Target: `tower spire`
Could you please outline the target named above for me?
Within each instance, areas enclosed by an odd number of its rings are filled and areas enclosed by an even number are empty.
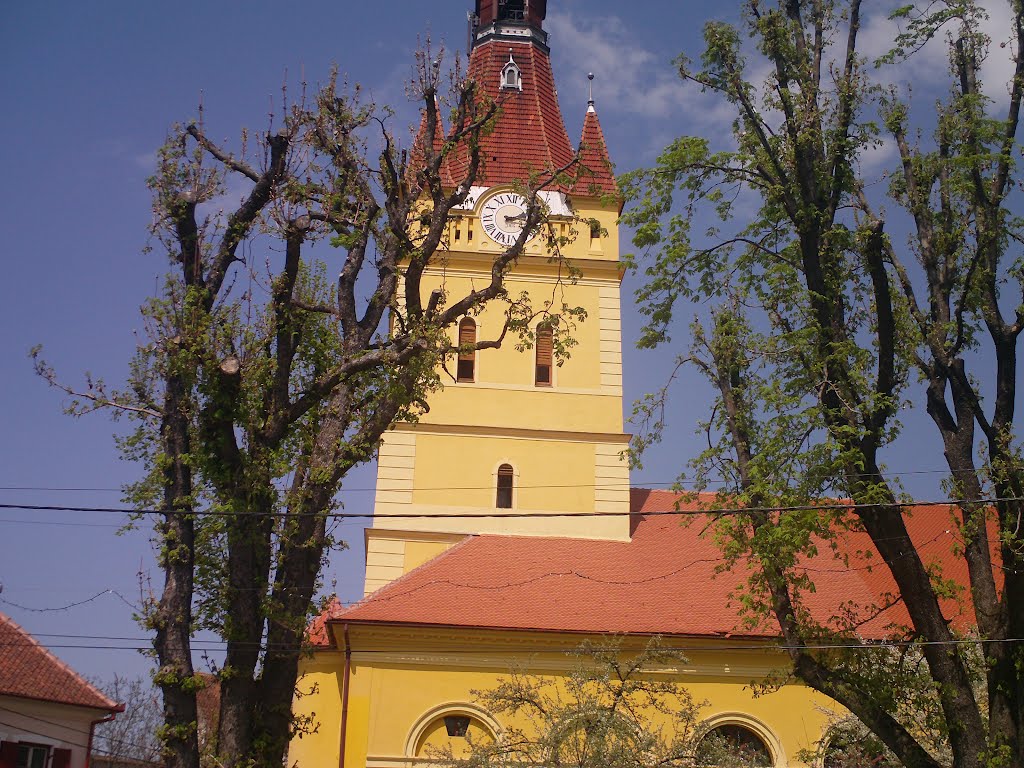
[[[573,190],[576,194],[596,197],[611,196],[619,197],[621,206],[621,196],[614,175],[613,168],[597,113],[593,96],[593,73],[588,73],[589,89],[589,96],[579,148],[579,168]]]
[[[490,132],[481,138],[481,163],[475,185],[485,187],[526,181],[534,174],[548,174],[571,164],[575,153],[563,121],[557,99],[546,33],[543,28],[547,5],[545,0],[476,0],[468,74],[490,98],[500,105],[501,113]],[[468,159],[463,152],[451,160],[454,176],[458,177]]]

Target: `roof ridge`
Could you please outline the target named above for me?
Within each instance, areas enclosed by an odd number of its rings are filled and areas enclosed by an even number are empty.
[[[35,637],[4,613],[0,611],[0,621],[6,624],[13,630],[25,638],[48,658],[54,664],[69,674],[77,681],[84,685],[88,690],[106,704],[108,709],[123,711],[123,706],[111,699],[90,682],[38,641]]]
[[[552,171],[556,168],[553,156],[553,152],[547,130],[547,124],[544,117],[544,111],[541,104],[541,98],[539,84],[539,74],[537,68],[536,55],[538,51],[534,46],[530,46],[529,51],[530,63],[532,68],[534,80],[534,93],[533,95],[534,105],[540,124],[541,133],[544,138],[543,144],[545,152],[547,156],[547,165]],[[548,59],[548,64],[550,67],[550,59]],[[539,171],[546,169],[535,169]],[[557,105],[557,97],[555,101]]]
[[[474,534],[474,537],[484,539],[529,539],[532,541],[576,541],[597,544],[603,543],[627,545],[631,543],[631,539],[611,539],[565,535],[535,535],[527,533],[515,534],[491,533],[482,533],[478,534]],[[639,515],[644,513],[629,513],[632,515]]]

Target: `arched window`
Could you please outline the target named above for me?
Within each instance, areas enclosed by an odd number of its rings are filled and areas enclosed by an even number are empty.
[[[459,342],[460,350],[458,356],[456,377],[458,382],[475,382],[475,366],[476,350],[472,348],[466,349],[465,347],[476,344],[476,324],[474,320],[468,317],[462,319],[459,324]]]
[[[511,509],[513,505],[514,477],[514,470],[512,466],[506,463],[501,465],[498,469],[497,475],[496,492],[496,507],[502,509]]]
[[[551,325],[542,325],[537,328],[536,335],[536,343],[535,386],[552,386],[553,340]]]
[[[418,722],[411,732],[406,745],[406,753],[409,757],[424,758],[446,752],[458,757],[468,757],[471,744],[483,745],[493,742],[498,731],[497,723],[477,706],[453,704],[439,706]]]
[[[739,724],[729,723],[712,728],[703,738],[695,751],[694,760],[697,766],[714,766],[734,764],[738,758],[743,765],[769,767],[774,765],[774,760],[767,744],[754,730]]]

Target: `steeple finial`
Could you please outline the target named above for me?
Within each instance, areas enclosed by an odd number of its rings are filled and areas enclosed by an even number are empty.
[[[596,111],[595,106],[593,95],[593,88],[594,74],[595,73],[591,72],[587,75],[589,83],[588,108],[588,112],[592,111]]]

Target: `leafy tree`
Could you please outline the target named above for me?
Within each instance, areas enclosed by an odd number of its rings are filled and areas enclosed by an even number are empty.
[[[908,706],[929,707],[928,730],[941,734],[954,766],[1024,765],[1024,561],[1022,465],[1014,427],[1018,336],[1024,327],[1019,219],[1012,214],[1019,110],[1024,80],[1024,22],[1020,3],[1012,2],[1010,38],[1015,64],[1007,111],[1000,119],[981,88],[979,71],[989,42],[981,32],[982,8],[970,1],[901,8],[906,32],[893,42],[892,61],[911,54],[933,37],[946,36],[953,76],[949,96],[938,102],[932,137],[911,132],[909,104],[897,90],[873,87],[858,45],[862,4],[791,0],[745,3],[743,29],[719,22],[708,23],[700,66],[680,58],[681,76],[724,98],[735,109],[733,148],[721,150],[697,136],[678,139],[660,157],[656,168],[631,175],[626,184],[638,204],[626,220],[637,227],[636,244],[655,253],[640,297],[650,318],[643,344],[666,343],[677,302],[684,297],[718,303],[709,326],[695,323],[693,350],[680,361],[695,364],[715,386],[720,401],[706,427],[711,446],[695,463],[700,479],[713,470],[730,484],[714,505],[733,505],[736,514],[721,515],[714,529],[731,561],[748,560],[757,566],[744,599],[752,620],[773,616],[788,646],[794,675],[848,707],[906,766],[936,766],[946,762],[907,718]],[[924,405],[943,441],[970,584],[967,596],[928,566],[907,532],[899,486],[884,473],[883,454],[899,431],[898,410],[915,392],[907,383],[915,370],[926,382]],[[918,642],[923,668],[902,666],[887,655],[807,648],[855,639],[872,606],[861,606],[824,624],[813,621],[805,599],[814,586],[799,561],[852,529],[866,531],[891,575],[911,623],[893,630],[894,639]],[[888,200],[910,213],[910,243],[903,248],[885,234],[884,206],[858,161],[887,135],[899,150],[900,165],[891,176]],[[942,612],[942,598],[969,599],[984,656],[982,696],[977,695],[970,655]],[[659,438],[661,392],[639,405],[638,416],[649,421],[648,441]],[[753,39],[768,74],[757,82],[742,42],[744,31]],[[854,508],[805,509],[837,496],[852,499]],[[720,219],[703,233],[693,228],[708,213]],[[921,671],[931,696],[915,698]],[[982,438],[982,455],[975,451],[976,429]]]
[[[117,392],[94,380],[80,393],[60,383],[51,368],[37,356],[37,369],[49,382],[75,395],[72,413],[106,409],[132,419],[137,428],[121,441],[124,455],[145,467],[146,477],[128,491],[132,504],[160,509],[158,560],[164,574],[163,592],[144,609],[144,623],[153,630],[164,716],[163,745],[168,767],[200,768],[195,693],[206,684],[193,668],[191,638],[199,630],[215,633],[227,646],[219,671],[220,711],[211,752],[217,765],[280,767],[292,733],[313,723],[292,722],[291,705],[305,628],[324,559],[335,542],[330,527],[337,492],[349,470],[371,458],[383,432],[397,420],[416,419],[427,393],[441,384],[437,371],[458,348],[448,329],[492,300],[505,304],[505,325],[494,338],[477,341],[476,349],[497,347],[507,332],[524,335],[537,315],[573,317],[573,311],[548,302],[534,310],[528,296],[509,296],[503,281],[547,213],[538,192],[569,167],[524,182],[528,205],[521,237],[492,260],[490,277],[457,296],[439,288],[425,296],[429,271],[438,269],[448,247],[449,215],[466,201],[482,165],[480,141],[501,109],[472,81],[454,72],[451,90],[442,88],[441,59],[422,52],[412,87],[424,111],[420,133],[410,152],[401,149],[388,127],[387,114],[332,78],[320,91],[283,106],[283,113],[267,133],[243,136],[236,151],[213,141],[202,121],[174,128],[152,179],[154,244],[166,251],[171,267],[162,290],[142,307],[148,335],[133,360],[128,385]],[[442,134],[442,109],[448,109],[450,130]],[[547,240],[554,259],[560,245],[552,234]],[[564,338],[572,323],[551,323]]]
[[[471,740],[461,754],[449,747],[431,757],[443,764],[465,768],[497,768],[530,765],[581,768],[647,768],[651,766],[691,766],[704,734],[698,715],[704,703],[694,701],[688,691],[677,682],[649,675],[649,670],[677,667],[687,660],[680,652],[665,648],[657,636],[639,651],[625,651],[619,637],[584,643],[572,653],[577,660],[565,675],[539,675],[516,669],[494,689],[473,692],[476,702],[504,722],[498,738]],[[705,754],[721,755],[718,743],[706,745]],[[728,764],[752,765],[751,761]]]

